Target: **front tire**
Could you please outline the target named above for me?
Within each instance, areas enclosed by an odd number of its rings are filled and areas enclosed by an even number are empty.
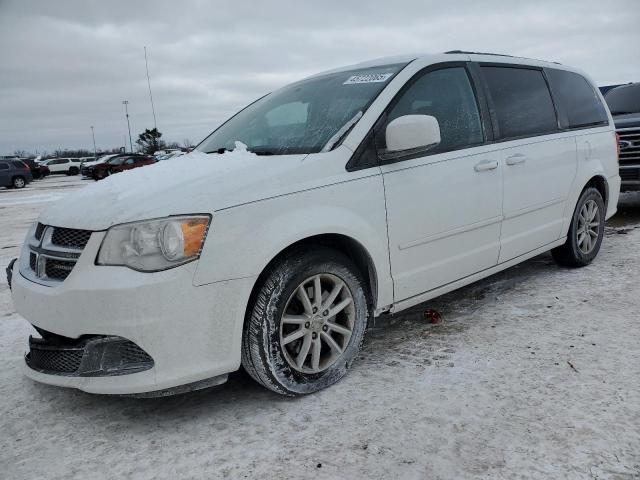
[[[591,187],[584,189],[576,206],[565,244],[550,251],[554,259],[559,265],[576,268],[583,267],[590,264],[598,254],[604,234],[604,229],[606,210],[603,198],[597,189]]]
[[[320,246],[314,246],[294,250],[271,268],[263,277],[262,282],[253,296],[253,303],[248,310],[243,333],[242,364],[251,377],[264,386],[280,394],[292,396],[312,393],[334,384],[345,375],[360,351],[369,317],[369,304],[363,280],[357,268],[348,258],[339,252]]]

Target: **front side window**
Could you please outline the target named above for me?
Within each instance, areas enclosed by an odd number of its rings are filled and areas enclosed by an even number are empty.
[[[237,142],[244,143],[249,151],[263,155],[278,155],[308,153],[314,153],[333,148],[352,127],[391,80],[406,64],[394,64],[339,72],[314,77],[289,85],[262,98],[250,105],[226,122],[195,148],[206,153],[230,151],[234,149]]]
[[[602,125],[608,122],[606,111],[594,89],[585,78],[576,73],[562,70],[552,69],[548,69],[547,74],[557,102],[564,112],[566,119],[562,120],[562,127],[567,128],[574,128],[595,125]]]
[[[488,87],[500,133],[501,138],[513,138],[553,133],[558,130],[557,120],[552,99],[542,71],[534,69],[507,67],[483,66],[482,70]]]
[[[441,138],[441,143],[429,152],[432,153],[448,151],[483,143],[483,134],[480,116],[476,100],[468,75],[464,67],[450,67],[424,74],[415,81],[404,91],[391,108],[387,117],[387,123],[401,116],[408,115],[427,115],[435,117],[439,123]],[[378,141],[378,148],[382,142]]]

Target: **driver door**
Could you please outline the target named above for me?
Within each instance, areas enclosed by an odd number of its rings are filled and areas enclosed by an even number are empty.
[[[391,104],[382,131],[382,137],[387,123],[400,116],[414,114],[430,115],[438,120],[441,136],[440,144],[428,151],[381,166],[386,196],[389,246],[395,301],[407,299],[496,265],[498,260],[500,245],[500,229],[502,218],[502,171],[499,155],[492,146],[484,144],[485,136],[479,107],[468,72],[463,64],[418,73]],[[375,138],[379,151],[384,140],[379,133]]]

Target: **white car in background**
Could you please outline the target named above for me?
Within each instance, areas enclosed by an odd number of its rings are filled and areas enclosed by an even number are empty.
[[[38,381],[96,393],[157,395],[195,389],[221,383],[242,365],[259,384],[284,395],[308,394],[340,380],[357,359],[367,326],[374,315],[395,313],[505,269],[550,250],[558,263],[572,267],[586,266],[596,258],[603,238],[605,220],[615,213],[620,185],[613,121],[598,90],[583,72],[563,65],[521,58],[458,51],[435,55],[387,58],[321,73],[268,94],[228,120],[178,163],[164,162],[112,177],[69,195],[48,207],[29,231],[10,285],[16,310],[39,331],[41,338],[30,338],[25,374]]]
[[[55,159],[51,159],[42,163],[49,168],[51,174],[62,173],[69,175],[76,175],[80,173],[81,161],[79,158],[59,158]]]

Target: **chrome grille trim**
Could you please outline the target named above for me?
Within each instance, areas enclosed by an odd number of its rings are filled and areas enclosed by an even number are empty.
[[[72,271],[91,235],[92,231],[72,229],[43,225],[39,223],[35,229],[34,236],[26,241],[29,254],[29,262],[22,273],[27,279],[46,286],[56,286],[63,282]]]
[[[620,153],[619,160],[620,166],[640,166],[640,127],[634,127],[632,128],[624,128],[615,130],[619,136]]]

